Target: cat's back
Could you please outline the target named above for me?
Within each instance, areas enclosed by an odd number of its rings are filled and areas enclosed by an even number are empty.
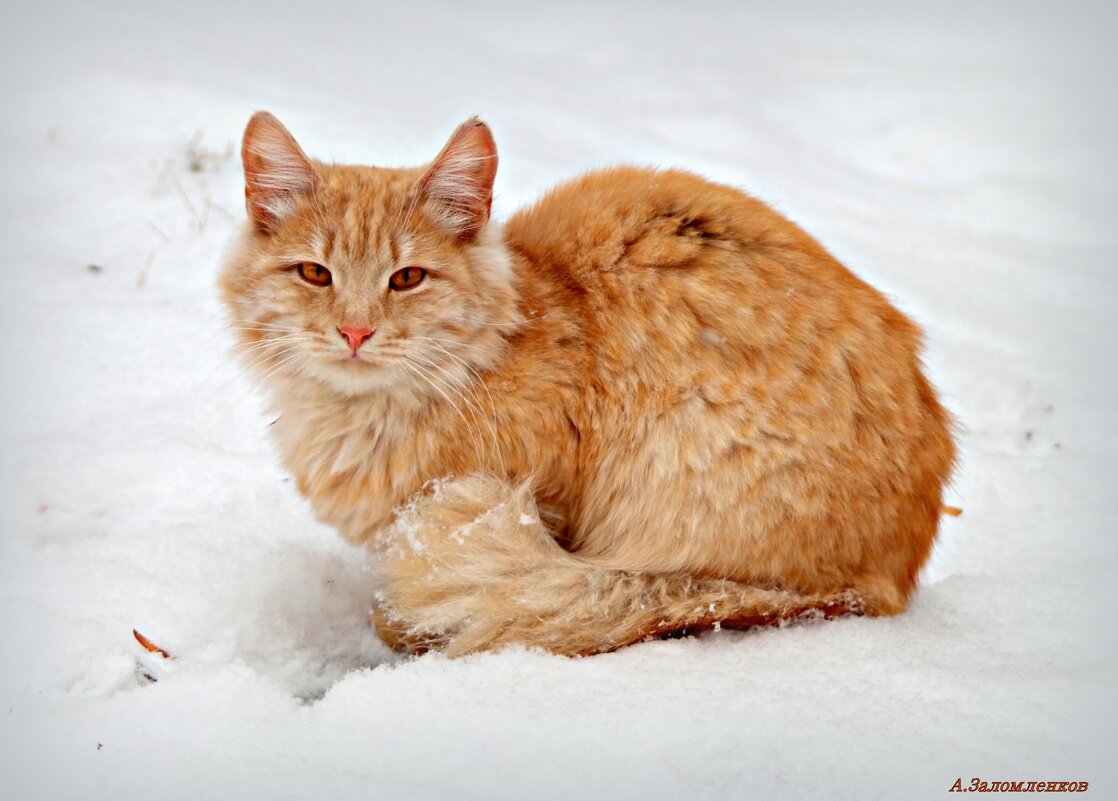
[[[617,167],[593,171],[558,185],[529,207],[515,214],[506,224],[505,235],[510,245],[534,264],[560,266],[574,275],[591,281],[594,273],[647,267],[676,268],[701,265],[702,257],[715,251],[744,253],[755,248],[790,247],[822,256],[826,253],[812,238],[761,201],[738,190],[679,169],[662,170],[633,167]]]
[[[795,305],[800,312],[823,318],[852,313],[896,325],[905,344],[914,344],[915,329],[875,290],[856,277],[801,228],[763,202],[735,188],[680,170],[617,167],[594,171],[557,186],[531,206],[513,216],[506,224],[505,237],[510,247],[538,274],[579,290],[591,308],[599,307],[615,317],[619,307],[632,305],[638,313],[644,302],[671,303],[694,314],[697,307],[733,303],[736,309]]]
[[[662,387],[671,396],[670,384],[689,391],[697,379],[735,387],[731,394],[742,393],[752,381],[771,385],[776,378],[803,372],[849,375],[847,365],[870,359],[886,370],[909,371],[920,345],[920,330],[890,304],[883,295],[851,273],[806,232],[761,201],[731,187],[682,171],[621,167],[591,172],[557,187],[506,223],[506,241],[536,279],[567,287],[594,355],[603,381],[623,380]]]

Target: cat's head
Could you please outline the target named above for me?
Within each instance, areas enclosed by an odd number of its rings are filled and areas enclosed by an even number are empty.
[[[476,117],[462,124],[430,165],[409,170],[330,165],[310,160],[284,126],[272,114],[257,112],[246,127],[242,148],[248,221],[234,242],[218,283],[244,355],[265,376],[314,382],[348,395],[397,390],[418,394],[447,393],[447,385],[496,359],[517,316],[513,274],[498,231],[488,223],[498,155],[489,128]]]

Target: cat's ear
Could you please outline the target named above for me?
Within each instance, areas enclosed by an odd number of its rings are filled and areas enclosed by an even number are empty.
[[[314,191],[318,177],[312,165],[294,138],[274,115],[260,110],[252,116],[245,130],[242,146],[242,158],[244,166],[246,205],[250,217],[260,230],[269,231],[290,211],[297,196]]]
[[[420,191],[440,225],[464,240],[473,239],[489,219],[497,164],[496,145],[488,126],[475,116],[459,126],[421,179]]]

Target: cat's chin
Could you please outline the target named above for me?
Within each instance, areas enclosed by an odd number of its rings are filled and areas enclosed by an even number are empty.
[[[394,365],[376,364],[362,360],[339,359],[330,361],[322,360],[303,365],[302,372],[309,378],[340,394],[348,396],[357,396],[376,393],[392,392],[399,389],[404,378]]]

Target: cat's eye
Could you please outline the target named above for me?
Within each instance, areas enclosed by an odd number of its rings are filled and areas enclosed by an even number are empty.
[[[331,271],[319,264],[311,262],[300,262],[297,267],[298,273],[303,280],[315,286],[322,287],[329,285],[332,281]]]
[[[389,284],[392,289],[398,291],[402,291],[411,289],[419,285],[425,278],[427,274],[425,269],[418,267],[410,266],[394,272],[389,280]]]

